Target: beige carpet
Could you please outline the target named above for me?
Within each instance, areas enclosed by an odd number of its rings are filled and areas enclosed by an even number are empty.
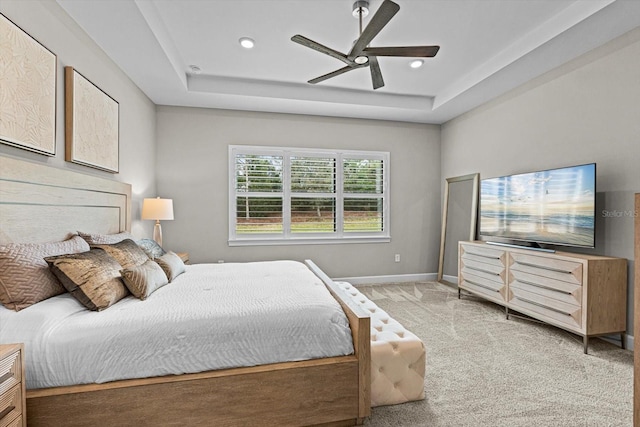
[[[456,290],[433,281],[407,284],[363,285],[357,287],[379,306],[422,339],[427,350],[427,369],[425,382],[426,400],[398,405],[374,408],[365,426],[484,426],[498,427],[563,426],[632,426],[633,384],[633,353],[598,339],[591,339],[588,356],[582,353],[582,338],[556,328],[520,319],[505,320],[503,308],[470,296],[458,300]]]

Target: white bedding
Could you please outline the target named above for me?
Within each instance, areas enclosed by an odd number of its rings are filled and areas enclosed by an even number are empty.
[[[69,293],[36,304],[17,313],[0,306],[0,343],[25,342],[27,388],[32,389],[77,384],[100,383],[114,380],[199,372],[218,369],[352,354],[354,350],[347,318],[341,308],[320,280],[303,264],[291,261],[187,265],[187,271],[143,301],[130,296],[100,313],[85,310]]]

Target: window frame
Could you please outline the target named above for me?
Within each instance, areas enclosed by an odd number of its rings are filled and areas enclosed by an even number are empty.
[[[238,145],[229,145],[228,158],[228,198],[229,202],[228,239],[229,246],[286,245],[313,244],[376,243],[386,243],[391,241],[390,224],[390,152],[331,149],[313,149],[281,147]],[[240,193],[236,191],[236,154],[264,156],[282,156],[282,192],[260,193],[259,195],[269,197],[282,197],[282,233],[262,233],[240,234],[236,233],[237,208],[237,197],[247,194],[251,197],[252,192]],[[382,212],[382,231],[374,232],[344,232],[344,163],[344,158],[351,159],[383,160],[382,187],[382,194],[364,193],[346,193],[348,198],[379,198],[383,199]],[[307,193],[293,192],[291,186],[291,157],[302,157],[335,158],[336,164],[335,193]],[[317,232],[291,233],[291,198],[335,198],[335,211],[336,231],[331,233],[325,232]]]

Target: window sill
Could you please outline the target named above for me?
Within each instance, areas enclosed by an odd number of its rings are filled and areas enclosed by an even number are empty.
[[[290,239],[268,238],[253,238],[230,240],[228,242],[229,247],[237,246],[274,246],[297,245],[312,245],[335,244],[358,244],[381,243],[389,243],[392,239],[389,237],[365,237],[360,236],[356,237],[330,238],[296,238]]]

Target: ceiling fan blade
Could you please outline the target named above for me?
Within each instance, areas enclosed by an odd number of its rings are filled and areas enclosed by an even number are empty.
[[[345,54],[325,46],[312,40],[300,35],[295,35],[290,39],[294,42],[317,51],[335,58],[349,65],[353,64],[353,61],[350,61]]]
[[[373,86],[374,90],[384,86],[384,82],[379,64],[377,58],[374,56],[369,56],[369,64],[372,78]]]
[[[434,57],[438,52],[441,46],[408,46],[404,47],[370,47],[363,49],[363,53],[367,55],[384,56],[409,57]]]
[[[349,66],[345,67],[337,70],[308,81],[308,83],[315,84],[326,80],[330,78],[335,77],[342,74],[357,68],[356,66],[356,68]]]
[[[371,41],[393,17],[400,9],[399,5],[390,0],[385,0],[376,12],[367,25],[347,56],[349,60],[354,60],[365,48]]]

